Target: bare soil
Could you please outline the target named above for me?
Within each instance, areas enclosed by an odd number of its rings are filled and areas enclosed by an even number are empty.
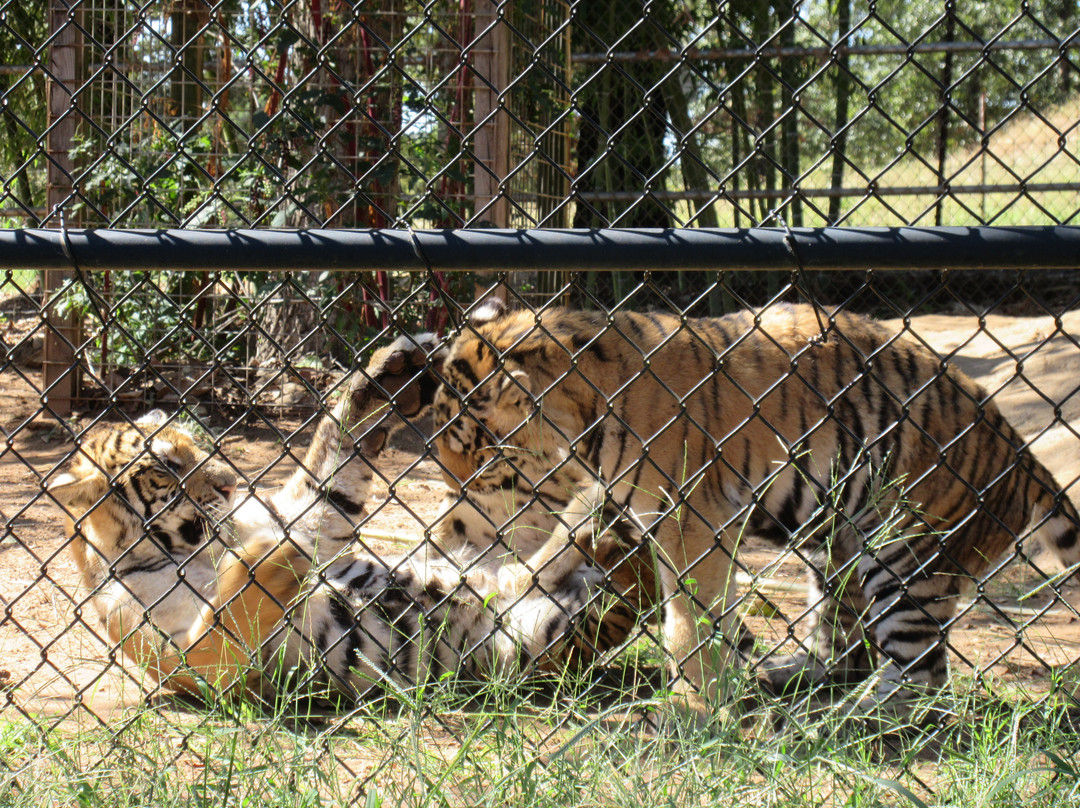
[[[101,716],[141,703],[145,693],[137,680],[109,657],[63,539],[61,517],[42,492],[42,481],[71,449],[70,429],[43,411],[38,370],[9,368],[0,373],[0,425],[6,442],[0,452],[0,514],[2,518],[0,595],[4,610],[0,623],[0,681],[7,703],[34,714],[65,715],[80,704]],[[991,391],[1008,419],[1032,442],[1036,454],[1078,501],[1080,462],[1080,311],[1064,315],[1061,328],[1049,317],[987,316],[983,328],[975,318],[938,315],[913,318],[910,330]],[[988,585],[987,597],[966,607],[951,637],[953,671],[963,674],[977,670],[989,673],[1003,686],[1036,694],[1049,689],[1049,666],[1058,667],[1080,659],[1080,624],[1067,604],[1052,601],[1047,588],[1037,589],[1042,579],[1025,563],[1010,563]],[[374,551],[420,538],[435,514],[444,487],[436,463],[417,457],[423,445],[404,434],[384,456],[385,477],[375,494],[380,506],[363,533]],[[743,556],[749,572],[766,571],[756,586],[778,610],[758,608],[751,622],[765,638],[778,645],[788,637],[788,621],[797,621],[803,611],[800,567],[792,558],[777,559],[776,551],[752,545]],[[262,476],[262,486],[282,480],[290,468],[277,435],[270,428],[240,424],[226,430],[225,452],[252,479]],[[1072,604],[1080,606],[1080,588],[1072,582],[1061,588]],[[301,418],[282,418],[277,426],[287,433],[297,428]],[[1043,569],[1056,569],[1053,560],[1039,555],[1035,560]],[[302,429],[290,443],[303,446],[308,437]],[[83,425],[94,413],[83,413]]]

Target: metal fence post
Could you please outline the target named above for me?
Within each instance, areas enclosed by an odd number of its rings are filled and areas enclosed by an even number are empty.
[[[48,121],[47,140],[47,213],[52,227],[60,227],[59,210],[68,207],[73,191],[73,163],[70,154],[74,139],[76,124],[72,91],[76,82],[78,41],[70,7],[62,0],[53,0],[50,4],[50,21],[49,74],[47,82]],[[78,368],[72,347],[77,343],[79,330],[74,314],[63,315],[59,312],[58,295],[72,276],[72,270],[47,269],[42,272],[42,284],[48,327],[45,332],[43,367],[43,388],[46,392],[48,405],[55,415],[65,415],[70,413],[77,389]]]
[[[509,13],[510,0],[476,0],[474,29],[478,35],[473,63],[475,71],[474,108],[474,216],[495,227],[506,228],[509,222],[507,197],[500,192],[500,186],[506,179],[509,172],[509,119],[500,97],[509,83],[510,63],[509,27],[499,19]],[[476,297],[480,296],[496,280],[492,274],[487,277],[482,276],[476,286]]]

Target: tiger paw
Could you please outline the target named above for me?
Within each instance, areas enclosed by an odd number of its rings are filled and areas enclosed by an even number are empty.
[[[432,402],[440,380],[438,373],[446,352],[435,334],[400,337],[390,345],[376,351],[366,368],[354,372],[348,381],[347,390],[334,415],[339,427],[354,436],[361,454],[370,459],[378,455],[384,447],[389,433],[399,422],[391,415],[411,419]]]
[[[498,575],[498,587],[500,595],[505,598],[515,600],[528,593],[534,584],[534,574],[528,566],[516,563],[511,563],[500,568]]]
[[[826,663],[814,655],[804,652],[784,656],[776,655],[767,657],[758,663],[759,682],[766,691],[776,696],[792,696],[806,693],[824,687],[845,689],[865,679],[872,671],[868,656],[858,648],[839,659]]]
[[[428,333],[398,337],[391,345],[377,350],[363,372],[358,374],[354,384],[363,389],[365,398],[369,392],[379,399],[392,399],[396,411],[406,417],[412,417],[431,404],[440,381],[438,374],[447,350],[437,335]]]
[[[803,652],[790,655],[773,655],[761,660],[758,666],[758,681],[765,691],[777,696],[792,696],[810,690],[825,680],[827,673],[817,660]]]

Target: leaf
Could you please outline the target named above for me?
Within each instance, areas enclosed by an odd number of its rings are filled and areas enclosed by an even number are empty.
[[[921,808],[929,808],[929,806],[909,789],[905,786],[897,781],[873,776],[861,771],[851,770],[856,776],[883,789],[890,791],[906,799],[912,804]]]
[[[778,608],[769,602],[762,599],[757,601],[747,610],[746,615],[751,616],[761,616],[769,618],[777,616],[780,612]]]
[[[303,168],[303,163],[292,151],[288,151],[283,156],[286,165],[295,170]]]

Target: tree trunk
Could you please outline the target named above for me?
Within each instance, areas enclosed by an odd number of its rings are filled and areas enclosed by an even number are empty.
[[[755,132],[755,148],[760,148],[759,155],[752,163],[760,184],[768,192],[759,198],[758,211],[755,223],[760,223],[768,219],[774,200],[773,192],[776,188],[776,170],[777,150],[775,122],[775,93],[773,71],[760,65],[754,75],[755,101],[753,124]],[[769,12],[769,3],[765,0],[760,0],[753,5],[752,29],[754,42],[760,46],[769,37],[771,20]]]
[[[326,329],[320,326],[319,310],[301,294],[297,287],[308,288],[312,285],[308,279],[312,273],[274,273],[281,281],[251,314],[259,325],[255,349],[255,365],[262,367],[277,367],[283,365],[286,355],[292,362],[305,355],[322,355],[327,343]]]
[[[706,167],[696,135],[693,131],[693,122],[690,115],[688,98],[680,83],[679,76],[675,76],[664,83],[667,110],[682,145],[680,160],[685,189],[692,191],[708,191],[715,188],[717,181],[715,174]],[[706,200],[691,200],[690,204],[694,211],[693,222],[697,227],[708,228],[718,227],[718,219],[715,207]]]
[[[785,186],[791,187],[800,175],[800,150],[798,128],[798,116],[794,99],[795,85],[798,80],[794,56],[781,56],[780,61],[782,119],[781,124],[781,142],[782,162]],[[797,18],[797,1],[786,6],[791,15],[786,22],[780,18],[780,6],[777,16],[782,28],[780,34],[780,43],[782,48],[792,48],[795,44],[795,29]],[[790,222],[791,226],[801,226],[803,222],[802,199],[797,195],[792,198]]]
[[[639,87],[654,89],[664,74],[663,66],[647,62],[631,62],[617,66],[603,65],[597,68],[598,74],[578,94],[581,116],[578,145],[578,194],[583,197],[593,192],[625,192],[644,191],[644,183],[651,179],[651,187],[660,190],[663,185],[667,109],[662,92],[643,93]],[[630,0],[613,0],[608,3],[587,3],[578,8],[578,20],[586,31],[599,37],[605,49],[618,41],[620,50],[654,49],[658,45],[647,28],[640,28],[629,38],[620,38],[641,15],[641,3]],[[658,204],[646,202],[630,206],[627,201],[601,199],[577,205],[573,227],[619,226],[624,227],[664,227],[672,225],[670,213]],[[669,16],[667,10],[655,8],[652,13],[660,20]],[[607,150],[609,139],[615,155]],[[582,34],[577,41],[585,40],[588,34]]]
[[[209,8],[200,0],[178,0],[174,4],[170,15],[171,29],[171,45],[180,58],[180,63],[170,76],[170,95],[173,105],[172,113],[180,122],[180,130],[184,133],[199,116],[203,93],[204,36],[200,31],[209,19]]]
[[[937,131],[937,174],[939,185],[943,186],[946,180],[945,170],[948,148],[949,122],[949,100],[950,88],[953,82],[953,56],[951,51],[945,53],[942,76]],[[947,16],[945,42],[950,43],[955,40],[956,17],[954,8],[950,5],[947,9]],[[937,202],[935,213],[935,226],[941,226],[943,222],[944,195]]]
[[[578,144],[577,203],[572,226],[576,228],[605,227],[671,227],[673,217],[665,207],[647,198],[639,201],[601,196],[590,199],[591,194],[645,193],[646,186],[660,191],[664,187],[667,110],[664,93],[657,86],[664,74],[664,66],[648,62],[632,62],[620,65],[603,64],[577,95],[580,114]],[[574,34],[576,44],[601,40],[596,46],[606,49],[618,42],[620,49],[649,50],[659,46],[650,28],[640,27],[629,37],[623,36],[641,14],[641,4],[635,0],[612,0],[606,3],[582,3],[576,18],[582,29]],[[588,273],[586,283],[590,294],[605,302],[613,302],[635,282],[632,273]],[[652,15],[662,24],[673,17],[667,5],[654,4]],[[665,27],[671,32],[676,27],[673,22]]]
[[[839,42],[844,48],[837,60],[836,101],[833,136],[831,146],[833,154],[830,184],[835,194],[829,200],[828,224],[835,225],[839,221],[843,203],[840,193],[843,187],[846,149],[848,134],[846,129],[849,119],[849,110],[851,86],[850,73],[850,56],[847,51],[851,22],[851,0],[837,0]]]

